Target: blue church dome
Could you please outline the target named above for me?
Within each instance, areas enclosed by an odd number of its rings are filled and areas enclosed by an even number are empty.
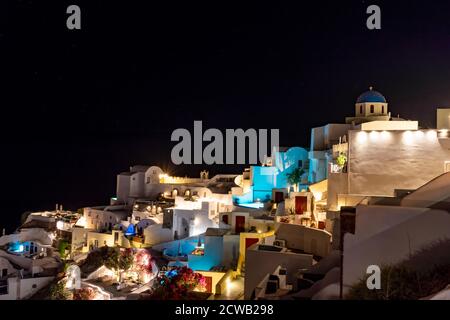
[[[359,96],[356,102],[357,103],[368,103],[372,102],[377,103],[387,103],[387,102],[384,96],[379,92],[372,89],[372,87],[370,87],[370,90],[363,93]]]

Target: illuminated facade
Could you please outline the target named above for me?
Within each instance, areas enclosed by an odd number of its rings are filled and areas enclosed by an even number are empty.
[[[273,189],[288,190],[292,186],[288,183],[287,176],[297,168],[304,169],[305,172],[299,184],[307,184],[308,156],[308,152],[304,148],[298,147],[291,148],[275,148],[272,154],[272,157],[267,159],[266,163],[262,166],[252,166],[249,172],[244,172],[241,181],[242,190],[241,194],[236,192],[232,199],[236,205],[246,206],[256,208],[262,207],[260,206],[251,206],[255,203],[261,203],[276,199],[273,199]]]
[[[132,166],[129,171],[121,173],[117,176],[117,185],[116,196],[111,200],[118,204],[133,205],[136,200],[141,199],[150,199],[154,200],[160,197],[173,200],[178,196],[190,196],[197,195],[200,197],[208,197],[212,193],[228,193],[231,188],[237,186],[234,182],[237,174],[222,174],[209,178],[209,173],[205,171],[201,172],[199,178],[181,177],[172,176],[157,166]]]

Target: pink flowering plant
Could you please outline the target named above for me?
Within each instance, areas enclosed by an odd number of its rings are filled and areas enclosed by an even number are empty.
[[[204,276],[199,273],[194,272],[193,270],[185,266],[179,268],[175,268],[158,277],[155,282],[152,293],[152,298],[164,300],[173,300],[188,299],[191,292],[195,290],[202,291],[206,291],[206,280]]]

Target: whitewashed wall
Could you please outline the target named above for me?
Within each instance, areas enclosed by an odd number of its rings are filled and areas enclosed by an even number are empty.
[[[349,131],[350,146],[349,151],[349,187],[348,194],[355,194],[392,196],[395,189],[417,189],[432,179],[444,173],[444,161],[450,161],[450,151],[443,141],[437,138],[437,133],[433,130],[419,130],[417,131],[391,131],[381,132]]]
[[[380,266],[397,263],[408,258],[411,254],[435,242],[450,238],[450,215],[447,211],[431,210],[426,210],[419,208],[413,208],[382,206],[358,206],[356,218],[356,235],[346,234],[344,240],[344,285],[351,285],[363,278],[369,265],[376,265]],[[435,257],[434,263],[438,262],[441,257]]]

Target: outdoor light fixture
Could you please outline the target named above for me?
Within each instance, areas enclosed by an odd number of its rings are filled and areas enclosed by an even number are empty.
[[[56,226],[57,229],[59,230],[63,230],[64,228],[64,222],[62,220],[58,220],[60,221],[57,221]]]

